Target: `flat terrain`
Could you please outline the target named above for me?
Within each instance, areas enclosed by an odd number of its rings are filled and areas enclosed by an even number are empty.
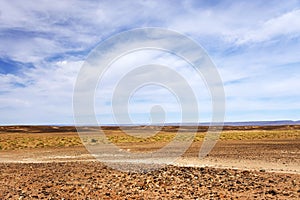
[[[139,173],[123,172],[110,168],[96,160],[84,147],[74,127],[26,126],[2,126],[0,130],[0,199],[30,199],[34,198],[57,199],[119,199],[142,199],[163,199],[167,198],[202,199],[300,199],[300,126],[271,126],[259,127],[255,126],[237,127],[225,127],[217,143],[208,156],[203,159],[198,159],[198,153],[204,138],[207,127],[199,127],[193,143],[183,156],[177,159],[173,166],[165,166],[158,170]],[[106,137],[125,151],[136,152],[147,152],[154,151],[162,147],[172,140],[176,134],[178,127],[164,127],[157,135],[146,138],[138,138],[126,135],[117,127],[104,127]],[[135,132],[140,133],[150,131],[148,127],[126,127]],[[154,166],[164,164],[164,154],[159,157],[153,159]],[[131,163],[118,159],[116,165],[121,165],[130,169]],[[97,131],[97,127],[86,127],[87,131],[93,132]],[[146,163],[137,163],[143,170]],[[92,142],[102,143],[100,138]],[[152,129],[160,129],[157,127],[149,127]]]

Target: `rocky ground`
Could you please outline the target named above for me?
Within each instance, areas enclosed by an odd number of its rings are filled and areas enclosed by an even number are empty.
[[[255,171],[228,169],[220,169],[204,167],[183,167],[169,166],[158,170],[145,173],[138,173],[122,172],[111,169],[98,162],[55,162],[51,163],[25,163],[21,164],[13,163],[4,163],[0,164],[0,199],[300,199],[300,174],[270,173],[262,171]]]

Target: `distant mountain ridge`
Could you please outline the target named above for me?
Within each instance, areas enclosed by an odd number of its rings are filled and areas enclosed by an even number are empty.
[[[234,122],[224,122],[224,126],[272,126],[289,125],[300,125],[300,120],[296,121],[290,120],[279,120],[277,121],[252,121]],[[183,126],[187,125],[185,126],[208,126],[211,124],[207,122],[202,122],[204,123],[182,123],[184,124],[176,123],[166,123],[163,125],[175,126],[179,126],[179,125]],[[156,125],[160,125],[162,124],[158,124]]]
[[[264,126],[281,125],[300,125],[300,120],[296,121],[290,120],[282,120],[278,121],[254,121],[238,122],[225,122],[224,125],[233,126]]]
[[[232,122],[224,122],[224,126],[271,126],[290,125],[300,125],[300,120],[295,121],[291,120],[278,120],[276,121],[252,121]],[[170,126],[209,126],[211,122],[203,122],[199,123],[173,123],[155,124],[151,124],[152,125],[163,126],[161,125]],[[0,126],[61,126],[75,126],[75,124],[17,124],[19,125],[13,124],[5,124],[1,125],[0,123]],[[141,125],[144,126],[151,125],[149,124],[140,124],[136,123],[138,124],[101,124],[101,126],[137,126]],[[100,124],[87,124],[85,125],[81,125],[84,126],[97,126]]]
[[[291,120],[279,120],[277,121],[252,121],[234,122],[224,122],[224,126],[271,126],[290,125],[300,125],[300,120],[295,121]],[[170,126],[209,126],[210,124],[210,122],[203,122],[201,123],[174,123],[156,124],[150,124],[152,125],[163,126],[161,125]],[[125,126],[146,125],[150,125],[148,124],[122,124],[119,126]],[[119,125],[113,124],[105,124],[103,125],[112,126],[117,126]]]

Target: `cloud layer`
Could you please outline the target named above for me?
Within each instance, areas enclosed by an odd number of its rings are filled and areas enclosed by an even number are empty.
[[[300,94],[298,90],[300,82],[300,2],[295,0],[285,1],[191,1],[117,1],[113,3],[109,1],[60,1],[56,2],[44,0],[38,3],[31,1],[24,3],[20,1],[0,1],[0,124],[73,124],[72,97],[73,89],[76,78],[82,64],[90,51],[103,40],[117,33],[134,28],[145,27],[159,27],[171,29],[185,34],[204,47],[216,65],[224,82],[227,108],[226,121],[272,120],[283,119],[300,120]],[[136,58],[145,62],[171,63],[177,66],[177,70],[188,76],[190,72],[178,58],[171,58],[170,55],[142,52],[134,57],[125,57],[116,64],[125,68],[137,63]],[[145,97],[149,96],[148,101],[140,102],[130,109],[140,111],[144,108],[148,111],[149,102],[163,102],[167,99],[164,92],[156,97],[151,94],[160,90],[144,89]],[[207,91],[202,94],[198,94],[200,104],[203,108],[202,121],[210,120],[209,98]],[[99,110],[98,117],[108,123],[113,123],[110,119]],[[174,111],[168,118],[168,122],[175,122],[179,118]],[[194,87],[199,87],[199,79],[191,77],[190,83]],[[171,110],[176,111],[175,101],[170,96]],[[105,109],[105,97],[96,104]],[[135,102],[142,98],[137,94]],[[139,119],[148,119],[146,114]]]

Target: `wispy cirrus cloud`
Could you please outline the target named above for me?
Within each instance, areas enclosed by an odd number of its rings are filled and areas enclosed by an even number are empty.
[[[75,79],[82,63],[92,48],[105,39],[116,33],[133,28],[144,27],[163,27],[184,33],[203,46],[216,64],[223,80],[227,97],[227,121],[282,119],[300,119],[299,108],[300,97],[296,89],[300,87],[300,26],[299,22],[300,4],[298,0],[284,1],[195,1],[191,0],[181,1],[118,1],[114,3],[110,1],[60,1],[56,2],[44,0],[38,3],[26,0],[26,4],[19,1],[0,1],[0,8],[0,113],[0,124],[29,123],[73,123],[72,110],[72,95]],[[140,54],[138,58],[147,62],[153,58],[162,63],[178,63],[177,70],[182,70],[180,61],[171,59],[165,55],[158,56],[154,53],[150,55]],[[135,62],[133,57],[123,58],[124,67],[128,67]],[[191,78],[191,85],[197,85],[198,79]],[[139,104],[139,108],[145,106],[147,104]],[[206,105],[205,101],[201,103]]]
[[[299,37],[300,33],[300,20],[299,22],[300,14],[300,9],[297,9],[283,14],[270,19],[259,24],[257,29],[255,30],[250,30],[242,36],[237,40],[237,43],[240,44],[255,42],[262,42],[274,39],[280,40],[280,39],[276,37],[286,37],[290,39],[296,38]]]

